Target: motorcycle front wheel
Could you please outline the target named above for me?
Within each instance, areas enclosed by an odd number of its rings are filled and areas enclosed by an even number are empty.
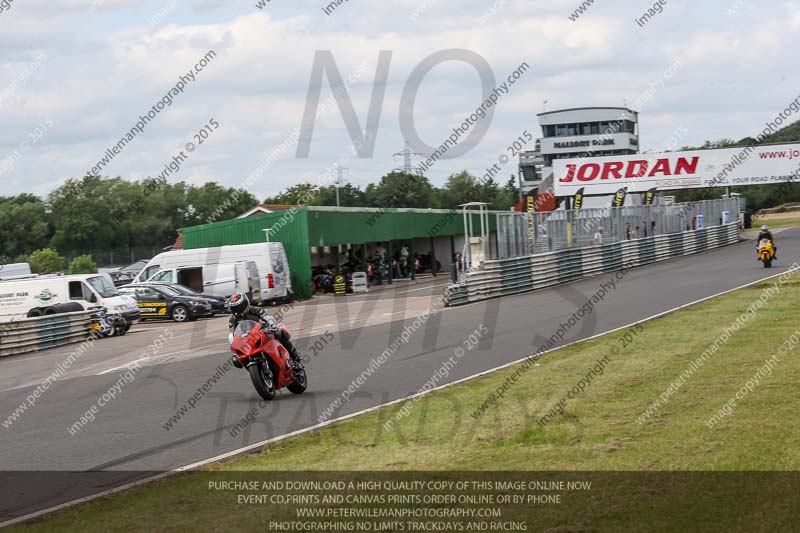
[[[275,385],[272,371],[267,362],[261,360],[247,367],[255,389],[264,400],[269,401],[273,400],[275,396]]]
[[[302,394],[307,388],[307,376],[305,368],[294,371],[294,380],[291,384],[287,386],[287,389],[294,394]]]

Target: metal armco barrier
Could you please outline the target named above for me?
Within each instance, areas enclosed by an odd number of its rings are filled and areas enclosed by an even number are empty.
[[[95,311],[80,311],[33,318],[26,318],[0,323],[0,357],[21,354],[82,341],[87,338],[91,330],[92,321]]]
[[[698,230],[662,235],[581,248],[576,248],[524,257],[486,261],[480,269],[466,272],[462,282],[448,286],[443,293],[448,306],[455,306],[491,298],[530,291],[619,270],[624,267],[636,267],[676,257],[688,255],[735,243],[740,240],[738,224],[733,223]]]

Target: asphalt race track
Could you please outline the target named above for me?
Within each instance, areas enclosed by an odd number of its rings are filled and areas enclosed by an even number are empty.
[[[103,491],[131,480],[187,465],[318,423],[318,417],[414,319],[441,293],[440,285],[414,291],[397,289],[355,298],[300,305],[287,312],[287,324],[303,324],[297,335],[301,349],[330,331],[334,338],[308,362],[310,390],[300,397],[284,392],[272,403],[262,407],[245,371],[234,369],[224,374],[180,420],[165,430],[166,421],[227,361],[226,320],[220,317],[191,324],[151,323],[136,326],[127,337],[99,341],[10,426],[0,425],[0,470],[4,471],[0,496],[0,522]],[[556,288],[449,309],[432,317],[332,415],[337,417],[415,393],[453,353],[463,340],[483,323],[491,331],[478,347],[467,354],[442,382],[457,380],[518,359],[531,353],[614,275],[608,274]],[[756,261],[752,240],[725,248],[630,270],[606,296],[604,301],[565,336],[563,344],[620,327],[650,316],[785,271],[793,262],[800,262],[800,227],[776,233],[780,262],[768,271]],[[4,421],[74,347],[0,360],[0,422]],[[94,420],[72,435],[68,429],[124,376],[132,361],[142,362],[132,381],[121,386],[115,398],[98,410]],[[258,421],[234,437],[230,432],[255,407]],[[167,329],[173,332],[157,354],[145,354],[148,345]],[[460,406],[466,417],[480,403],[477,397],[474,406]],[[546,371],[545,365],[532,371]]]

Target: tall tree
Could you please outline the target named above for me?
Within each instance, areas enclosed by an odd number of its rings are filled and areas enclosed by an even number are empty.
[[[48,217],[45,206],[41,199],[31,194],[23,194],[13,197],[0,197],[0,254],[10,259],[46,246],[49,232]]]
[[[232,219],[259,204],[256,197],[246,190],[227,187],[222,186],[214,182],[207,182],[202,187],[189,186],[186,192],[186,202],[184,214],[185,220],[189,225],[202,224],[215,221]]]
[[[362,207],[366,206],[366,194],[357,187],[350,184],[346,184],[339,189],[339,205],[342,207]],[[337,191],[335,185],[322,187],[315,198],[310,203],[311,205],[330,206],[336,206]]]
[[[517,186],[517,182],[516,177],[512,174],[504,186],[498,190],[492,202],[492,208],[498,210],[507,211],[519,201],[519,190]]]
[[[477,179],[465,170],[458,173],[450,175],[443,186],[438,191],[439,200],[442,208],[449,209],[457,209],[459,205],[469,202],[476,201],[482,201],[482,191]]]
[[[392,172],[382,177],[377,185],[369,184],[365,192],[368,205],[376,207],[439,208],[439,202],[434,188],[426,177],[402,172]]]
[[[112,247],[114,243],[114,230],[112,225],[113,203],[109,192],[116,179],[106,180],[98,176],[87,176],[81,179],[70,178],[47,197],[52,217],[54,233],[51,242],[53,247],[67,253],[77,251]]]
[[[318,187],[310,183],[306,182],[290,187],[285,191],[273,197],[268,197],[263,201],[266,204],[299,205],[299,204],[306,205],[319,195]]]

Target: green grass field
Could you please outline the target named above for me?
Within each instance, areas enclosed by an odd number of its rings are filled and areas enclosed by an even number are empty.
[[[758,231],[758,230],[762,224],[767,224],[772,229],[800,226],[800,215],[794,216],[785,218],[761,217],[754,219],[752,230]]]
[[[637,329],[613,333],[547,354],[478,420],[469,415],[515,370],[510,368],[424,396],[394,428],[384,432],[382,425],[402,407],[402,403],[270,446],[260,452],[215,465],[202,472],[178,476],[69,509],[24,527],[36,531],[180,531],[184,530],[263,531],[268,507],[231,505],[229,495],[210,494],[204,482],[210,475],[234,477],[236,472],[301,470],[316,471],[469,471],[473,470],[614,472],[793,471],[800,470],[800,347],[790,350],[784,342],[799,329],[800,270],[671,395],[667,404],[640,423],[636,419],[759,297],[770,282],[731,293],[647,323]],[[568,531],[633,529],[643,530],[786,530],[786,509],[800,509],[797,483],[762,491],[746,480],[735,483],[706,474],[689,474],[682,481],[670,476],[648,486],[644,476],[616,479],[597,474],[596,481],[608,489],[571,505],[536,510],[536,522]],[[706,423],[775,353],[784,355],[771,372],[710,430]],[[536,422],[607,354],[606,367],[579,396],[566,402],[566,410],[542,426]],[[616,490],[634,483],[637,499]],[[744,517],[723,510],[730,506],[749,509]],[[628,332],[629,342],[620,340]]]

